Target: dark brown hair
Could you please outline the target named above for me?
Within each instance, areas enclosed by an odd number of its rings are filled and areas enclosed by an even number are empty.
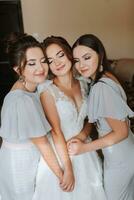
[[[105,49],[102,43],[99,38],[98,39],[95,35],[91,34],[87,34],[80,36],[75,42],[72,47],[72,50],[76,47],[80,45],[82,45],[90,48],[94,50],[98,55],[99,60],[98,65],[98,67],[96,73],[95,82],[96,82],[101,78],[104,73],[109,71],[111,72],[110,64],[109,63],[107,58]],[[102,71],[100,71],[101,64],[103,67]]]
[[[11,33],[7,34],[3,40],[4,46],[4,51],[7,55],[8,53],[10,48],[13,43],[20,38],[26,36],[27,34],[26,33],[16,32],[9,32]]]

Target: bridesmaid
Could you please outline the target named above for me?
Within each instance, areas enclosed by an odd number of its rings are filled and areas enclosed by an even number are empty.
[[[71,155],[94,151],[100,149],[102,149],[104,156],[104,185],[107,197],[108,200],[134,200],[134,137],[130,129],[130,125],[129,118],[134,116],[134,112],[129,108],[126,102],[126,96],[124,91],[118,81],[109,71],[108,67],[109,67],[106,56],[105,50],[100,40],[95,36],[91,34],[86,34],[77,39],[72,48],[74,58],[75,66],[79,73],[88,80],[91,79],[88,102],[88,115],[89,123],[95,123],[99,133],[99,139],[86,144],[79,140],[75,139],[68,143],[68,148]]]
[[[35,187],[35,181],[36,173],[40,155],[39,150],[41,153],[43,158],[59,179],[60,182],[62,178],[62,171],[60,167],[53,151],[45,135],[52,129],[44,116],[44,115],[36,90],[37,84],[43,82],[48,72],[48,66],[45,59],[41,46],[33,37],[28,35],[24,35],[15,40],[12,44],[8,50],[10,63],[13,68],[19,76],[19,80],[16,81],[11,90],[5,97],[1,113],[1,126],[0,135],[3,140],[2,146],[0,150],[0,192],[2,200],[32,200],[33,195]]]

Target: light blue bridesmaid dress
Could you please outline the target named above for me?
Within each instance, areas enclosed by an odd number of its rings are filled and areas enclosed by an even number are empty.
[[[129,134],[127,138],[120,142],[111,146],[102,149],[104,156],[104,185],[106,193],[108,200],[134,200],[134,136],[129,127]],[[112,80],[108,78],[101,78],[100,81],[91,87],[88,100],[88,114],[89,122],[96,123],[99,134],[99,137],[103,137],[113,130],[110,127],[105,118],[110,118],[119,120],[123,121],[127,120],[129,124],[129,117],[133,117],[134,113],[128,106],[126,102],[126,96],[124,91],[121,86]]]
[[[29,139],[32,138],[42,136],[46,134],[50,130],[50,126],[45,118],[37,93],[31,93],[20,90],[15,90],[8,93],[4,100],[4,102],[1,113],[1,123],[0,136],[4,139],[0,151],[0,193],[2,200],[32,200],[33,195],[35,188],[35,180],[40,154],[34,145]]]

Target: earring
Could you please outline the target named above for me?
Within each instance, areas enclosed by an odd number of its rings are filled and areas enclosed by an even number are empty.
[[[103,65],[100,65],[99,73],[100,72],[104,71],[103,70]]]
[[[22,75],[19,76],[19,81],[23,83],[25,82],[25,77]]]

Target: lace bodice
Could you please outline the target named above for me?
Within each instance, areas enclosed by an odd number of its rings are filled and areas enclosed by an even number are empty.
[[[55,99],[56,106],[59,116],[60,120],[61,128],[64,134],[66,140],[67,140],[72,137],[79,133],[82,129],[83,127],[84,119],[86,118],[87,112],[87,86],[85,82],[81,81],[80,82],[81,91],[82,95],[82,100],[80,108],[78,108],[72,100],[67,96],[55,85],[54,85],[52,81],[48,83],[46,83],[47,87],[42,85],[40,91],[41,93],[43,90],[43,88],[47,89]]]

